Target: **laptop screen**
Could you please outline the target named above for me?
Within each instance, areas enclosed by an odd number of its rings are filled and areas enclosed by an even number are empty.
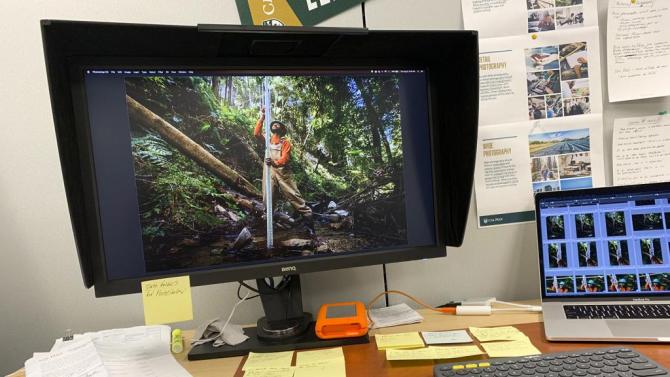
[[[542,277],[543,297],[653,295],[670,293],[670,186],[642,185],[636,186],[585,190],[538,195],[536,203],[540,252],[540,268]]]

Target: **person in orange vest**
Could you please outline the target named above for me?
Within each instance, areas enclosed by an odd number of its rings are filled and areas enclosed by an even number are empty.
[[[270,175],[273,203],[277,190],[293,206],[295,210],[301,214],[304,224],[309,234],[313,236],[315,233],[312,210],[306,203],[293,179],[289,164],[291,157],[291,152],[292,146],[290,140],[286,137],[287,131],[287,127],[280,121],[275,120],[270,123],[271,133],[271,138],[268,145],[270,157],[265,159],[264,170],[264,177],[266,169],[270,168]],[[254,129],[254,136],[265,144],[265,137],[263,134],[263,126],[265,119],[265,109],[261,107],[261,114]],[[263,200],[265,203],[266,198],[265,185],[263,185]]]

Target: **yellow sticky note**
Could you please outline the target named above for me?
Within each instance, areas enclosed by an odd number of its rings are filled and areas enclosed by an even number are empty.
[[[171,323],[192,320],[193,316],[192,302],[190,280],[189,276],[167,278],[147,281],[141,283],[145,320],[146,325],[150,325]]]
[[[345,361],[344,355],[342,347],[328,349],[299,352],[297,353],[296,366],[318,365],[333,364],[340,364],[344,365]]]
[[[474,336],[481,342],[495,341],[506,340],[518,340],[527,339],[527,336],[514,327],[510,326],[505,326],[501,327],[486,328],[470,327],[469,329],[470,333]]]
[[[285,367],[283,368],[267,368],[249,369],[244,372],[244,377],[294,377],[294,367]]]
[[[482,343],[482,346],[490,358],[499,357],[518,357],[542,354],[527,338],[523,340],[508,341],[489,343]]]
[[[409,360],[430,360],[435,359],[435,355],[433,351],[430,347],[425,348],[409,349],[386,349],[386,359],[390,361]]]
[[[408,332],[406,333],[384,334],[379,334],[375,335],[375,339],[379,350],[383,350],[391,348],[401,349],[404,348],[415,348],[424,347],[424,343],[421,337],[418,332]]]
[[[467,346],[433,346],[431,347],[435,356],[435,359],[451,359],[462,358],[484,354],[479,347],[475,345],[469,345]]]
[[[250,352],[246,361],[242,369],[244,371],[252,369],[275,368],[283,368],[290,367],[293,359],[293,351],[284,351],[286,352],[262,353],[258,353]]]
[[[295,368],[295,372],[294,377],[346,377],[346,369],[344,364],[336,364],[334,365],[316,365],[298,366]]]

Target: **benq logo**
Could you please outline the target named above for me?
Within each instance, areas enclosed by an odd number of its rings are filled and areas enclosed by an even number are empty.
[[[282,267],[281,270],[282,272],[297,271],[296,267],[294,266],[289,266],[287,267]]]

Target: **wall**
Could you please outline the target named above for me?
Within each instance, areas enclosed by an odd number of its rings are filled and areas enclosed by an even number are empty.
[[[70,327],[77,332],[143,324],[141,299],[139,294],[97,299],[82,284],[66,204],[51,115],[39,28],[40,18],[193,25],[199,23],[239,23],[233,0],[117,0],[113,1],[91,0],[3,0],[0,4],[0,14],[4,16],[0,28],[0,296],[0,333],[3,337],[0,353],[0,373],[7,373],[18,368],[33,352],[48,350],[54,339]],[[529,224],[482,230],[476,229],[475,212],[471,209],[468,229],[463,247],[449,250],[449,258],[437,259],[388,265],[389,287],[414,293],[433,305],[453,298],[492,295],[507,299],[538,297],[535,234],[533,225]],[[460,29],[462,24],[459,2],[455,0],[370,0],[366,5],[366,21],[369,28],[403,28]],[[314,312],[321,303],[354,299],[366,301],[383,289],[381,266],[308,274],[303,277],[303,294],[306,307]],[[193,288],[195,320],[179,326],[190,328],[209,318],[227,314],[236,300],[235,283]],[[652,114],[670,107],[670,100],[666,98],[605,106],[605,144],[610,145],[612,118]],[[362,23],[360,8],[355,8],[328,21],[323,25],[360,27]],[[238,323],[251,323],[261,314],[260,303],[256,300],[240,306],[235,318]],[[605,1],[599,1],[601,25],[605,25]]]

